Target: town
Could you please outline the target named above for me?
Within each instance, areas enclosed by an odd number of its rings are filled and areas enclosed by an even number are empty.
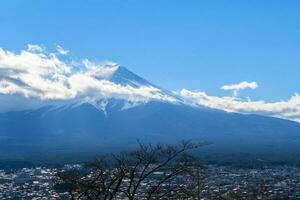
[[[210,165],[210,175],[204,181],[201,198],[204,200],[219,199],[260,199],[264,200],[273,199],[300,199],[300,168],[288,166],[269,166],[265,168],[253,169],[247,169],[235,168],[228,166],[214,166]],[[0,170],[0,199],[23,199],[27,200],[36,199],[58,199],[60,200],[69,199],[69,194],[66,192],[56,191],[54,185],[53,178],[59,169],[57,168],[37,167],[35,168],[23,168],[18,170],[10,171]],[[151,184],[151,182],[147,183],[143,185]]]

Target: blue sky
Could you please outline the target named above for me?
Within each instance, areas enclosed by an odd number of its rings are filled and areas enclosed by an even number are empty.
[[[88,58],[94,61],[112,60],[121,64],[138,74],[156,84],[171,90],[177,90],[184,88],[192,90],[199,89],[211,95],[220,96],[231,92],[220,90],[222,85],[244,81],[256,81],[260,87],[254,90],[245,90],[240,92],[241,97],[249,96],[255,100],[277,101],[283,99],[288,99],[296,92],[300,92],[299,86],[300,62],[300,1],[294,1],[210,1],[145,1],[126,1],[122,0],[116,1],[50,1],[10,0],[0,2],[0,47],[14,51],[18,51],[25,48],[27,44],[38,44],[51,48],[58,44],[67,49],[72,50],[70,56],[74,58]]]

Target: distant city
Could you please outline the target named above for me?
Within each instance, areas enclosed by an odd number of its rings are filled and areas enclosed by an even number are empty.
[[[244,169],[227,166],[218,166],[210,165],[211,174],[203,183],[203,188],[201,195],[203,200],[226,199],[234,199],[238,200],[243,199],[259,199],[263,200],[280,199],[300,199],[300,168],[288,166],[275,166],[256,169]],[[13,200],[22,199],[26,200],[51,199],[55,200],[57,199],[62,200],[71,198],[68,193],[55,190],[53,178],[58,170],[57,168],[39,167],[35,168],[24,168],[11,171],[0,170],[0,199],[8,199]],[[151,182],[144,182],[143,186],[151,185]],[[64,168],[70,168],[75,166],[68,165]],[[120,200],[124,197],[119,197]]]

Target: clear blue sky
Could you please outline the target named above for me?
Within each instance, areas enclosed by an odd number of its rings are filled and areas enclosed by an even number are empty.
[[[74,1],[52,0],[35,1],[27,0],[8,0],[0,2],[0,47],[10,50],[18,51],[24,48],[28,43],[37,44],[42,44],[50,48],[58,44],[71,51],[74,58],[89,58],[94,61],[110,60],[115,61],[156,84],[172,90],[184,88],[202,90],[211,95],[222,95],[226,93],[220,90],[220,86],[230,83],[237,83],[241,81],[255,81],[260,85],[257,90],[242,91],[242,95],[249,96],[253,99],[276,100],[287,99],[295,92],[300,92],[300,1],[252,0],[203,1],[197,0],[179,1],[163,0],[159,1],[151,0],[144,1],[140,0],[99,1],[81,0]]]

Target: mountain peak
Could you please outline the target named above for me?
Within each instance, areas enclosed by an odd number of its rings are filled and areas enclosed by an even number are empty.
[[[112,76],[110,77],[110,81],[111,81],[117,84],[124,85],[128,85],[137,88],[143,86],[152,86],[157,88],[157,87],[141,77],[137,75],[123,66],[118,66],[118,67],[114,72]]]

